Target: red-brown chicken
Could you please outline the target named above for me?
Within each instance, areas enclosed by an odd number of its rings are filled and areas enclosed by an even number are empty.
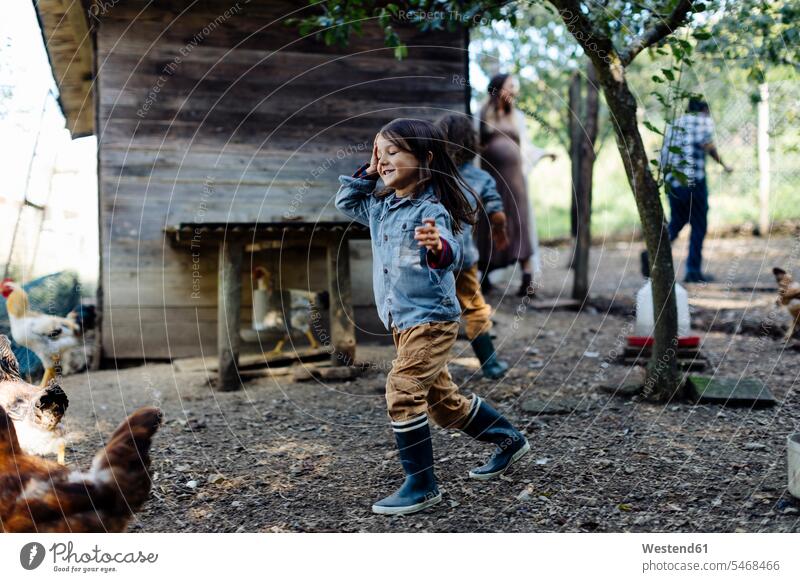
[[[800,328],[800,282],[795,281],[790,274],[781,268],[775,267],[773,270],[778,286],[779,295],[776,301],[777,306],[784,306],[789,313],[791,318],[785,337],[787,341],[791,340],[795,333],[796,329]]]
[[[135,512],[140,509],[148,497],[151,487],[149,452],[152,438],[161,423],[161,413],[157,408],[147,407],[136,411],[117,428],[104,448],[96,454],[89,470],[84,472],[73,470],[41,458],[25,454],[19,445],[13,423],[4,410],[0,407],[0,530],[7,532],[119,532],[124,530]]]

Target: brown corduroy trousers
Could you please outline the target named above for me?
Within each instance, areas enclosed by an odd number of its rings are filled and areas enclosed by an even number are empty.
[[[464,321],[467,338],[471,340],[480,335],[489,331],[492,327],[491,316],[492,309],[485,301],[481,291],[477,264],[456,274],[456,294],[462,310],[462,317]]]
[[[386,397],[389,416],[394,421],[404,421],[426,413],[439,426],[447,428],[460,428],[467,416],[472,402],[460,393],[449,372],[447,366],[450,351],[456,339],[458,331],[459,322],[433,322],[418,325],[402,331],[393,330],[393,339],[398,352],[387,378]]]

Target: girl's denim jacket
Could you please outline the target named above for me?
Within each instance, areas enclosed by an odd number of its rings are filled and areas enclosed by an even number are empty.
[[[377,184],[375,180],[340,175],[340,187],[335,200],[336,208],[351,219],[370,227],[373,257],[373,282],[375,298],[380,318],[387,329],[394,327],[400,331],[425,323],[459,320],[461,311],[455,291],[454,267],[462,263],[461,242],[452,232],[450,215],[436,199],[431,186],[413,197],[397,197],[394,193],[378,198],[373,194]],[[424,218],[433,218],[444,242],[449,248],[451,259],[445,267],[435,269],[433,257],[414,239],[416,226],[423,226]]]
[[[497,212],[503,212],[504,208],[501,196],[497,190],[495,180],[490,174],[471,163],[467,163],[459,167],[459,171],[464,179],[480,197],[483,209],[477,215],[479,220],[485,220],[484,216],[489,216]],[[459,236],[463,251],[463,261],[459,269],[468,269],[477,263],[479,259],[479,252],[473,238],[473,226],[466,224]],[[472,205],[474,210],[477,206],[474,195],[467,191],[463,192]]]

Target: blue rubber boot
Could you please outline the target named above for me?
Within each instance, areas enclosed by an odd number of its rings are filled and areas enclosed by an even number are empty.
[[[393,494],[375,503],[372,507],[372,511],[377,514],[396,515],[415,513],[440,502],[442,498],[437,486],[433,468],[433,454],[430,431],[427,415],[423,414],[410,420],[399,422],[391,422],[397,444],[402,465],[407,476],[400,488]]]
[[[530,446],[526,438],[509,423],[507,419],[475,394],[466,425],[461,430],[471,437],[483,442],[488,442],[496,445],[496,449],[487,463],[480,467],[470,470],[469,477],[480,480],[486,480],[498,477],[530,450]]]
[[[507,362],[498,360],[496,354],[491,337],[489,333],[484,333],[474,338],[471,342],[473,349],[481,364],[481,369],[484,377],[491,379],[498,379],[504,376],[508,370],[509,366]]]

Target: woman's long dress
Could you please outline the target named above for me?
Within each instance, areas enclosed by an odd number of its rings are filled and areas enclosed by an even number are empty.
[[[486,123],[484,131],[486,136],[480,166],[494,177],[505,208],[509,246],[501,252],[494,248],[489,221],[485,217],[481,217],[476,226],[476,242],[480,253],[479,268],[484,272],[508,266],[518,261],[528,259],[535,253],[537,240],[532,240],[531,219],[526,181],[524,173],[525,162],[520,144],[520,133],[518,124],[512,114]]]

